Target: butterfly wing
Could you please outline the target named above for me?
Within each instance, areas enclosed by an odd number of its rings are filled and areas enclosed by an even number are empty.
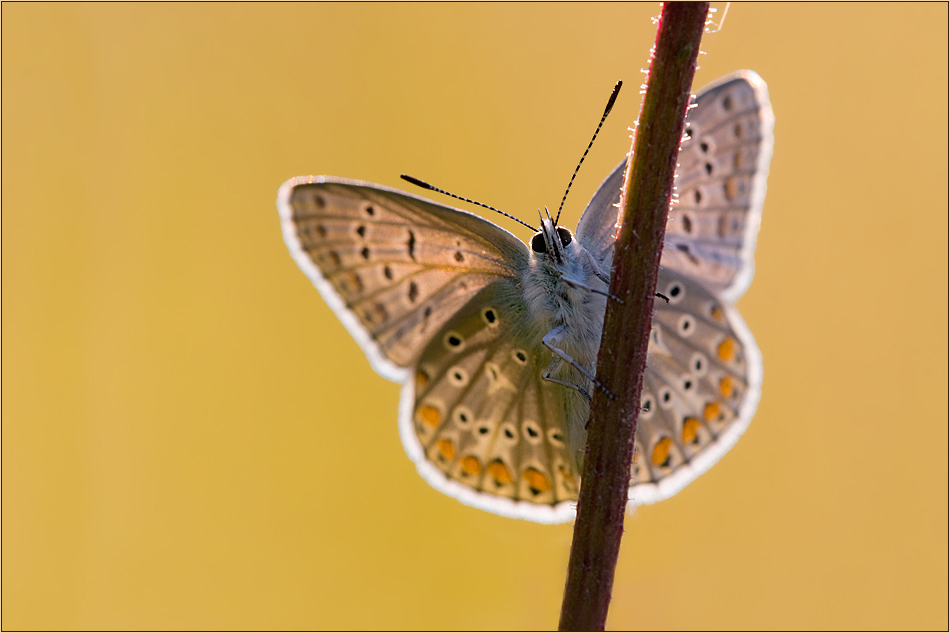
[[[766,189],[766,181],[772,152],[774,119],[765,82],[753,71],[738,71],[700,90],[695,106],[687,115],[686,136],[681,147],[675,183],[679,197],[671,210],[661,264],[695,278],[729,302],[735,301],[748,287],[754,271],[753,256]],[[578,225],[577,238],[589,251],[605,262],[612,252],[625,160],[617,166],[592,199]]]
[[[284,236],[292,255],[366,352],[375,369],[388,378],[404,383],[400,404],[400,434],[406,450],[425,479],[436,488],[468,504],[500,514],[543,522],[562,522],[573,518],[579,480],[568,454],[565,419],[566,398],[574,397],[540,378],[551,357],[540,341],[544,333],[530,318],[519,284],[528,257],[525,244],[509,233],[480,217],[376,185],[326,177],[306,177],[289,180],[280,190],[278,201]]]
[[[575,234],[577,240],[601,263],[609,263],[616,237],[616,226],[619,219],[620,210],[619,205],[627,160],[625,157],[612,171],[599,187],[588,204],[578,224]]]
[[[726,301],[733,302],[747,289],[754,272],[753,256],[766,190],[766,181],[772,153],[774,119],[765,83],[752,71],[741,71],[706,87],[697,97],[696,106],[687,118],[686,139],[681,149],[676,184],[679,199],[672,209],[667,229],[663,264],[698,279]]]
[[[631,504],[649,503],[670,497],[716,462],[734,444],[750,422],[760,397],[762,374],[761,357],[753,337],[731,304],[747,287],[753,274],[753,254],[763,206],[774,122],[765,83],[752,71],[739,71],[701,90],[687,118],[687,136],[681,147],[676,183],[679,196],[670,213],[657,287],[671,302],[656,302],[631,474]],[[578,226],[577,240],[607,267],[612,255],[622,182],[626,164],[625,160],[617,166],[591,200]]]
[[[577,467],[568,450],[568,420],[572,411],[586,416],[589,407],[574,392],[540,378],[552,355],[539,343],[543,333],[530,321],[518,286],[500,280],[484,288],[426,346],[416,368],[415,379],[405,383],[400,404],[400,431],[404,445],[425,479],[437,489],[475,507],[511,517],[556,524],[573,518],[580,480]],[[701,474],[729,450],[749,424],[760,396],[762,371],[758,347],[738,313],[695,280],[669,269],[661,269],[657,286],[670,297],[670,304],[658,303],[654,320],[631,475],[630,504],[651,503],[670,497]]]
[[[430,338],[483,287],[498,279],[517,281],[527,261],[526,246],[511,233],[478,216],[391,189],[362,182],[321,176],[290,179],[280,189],[277,201],[285,242],[296,261],[364,350],[375,369],[385,377],[400,382],[410,376],[410,368]]]
[[[400,430],[405,448],[425,479],[435,488],[467,504],[499,514],[541,522],[562,522],[573,518],[579,480],[568,452],[565,419],[566,399],[572,397],[565,389],[540,379],[552,356],[541,344],[542,333],[527,315],[520,289],[504,280],[488,285],[431,340],[420,357],[414,378],[405,383],[400,404]]]
[[[630,497],[633,504],[649,503],[668,498],[704,472],[732,447],[749,424],[756,408],[761,390],[762,371],[761,356],[752,335],[737,312],[694,279],[667,268],[660,268],[657,289],[671,299],[669,303],[656,301],[636,438],[636,453],[632,468]]]

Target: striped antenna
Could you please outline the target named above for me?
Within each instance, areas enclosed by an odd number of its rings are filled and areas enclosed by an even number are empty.
[[[525,226],[533,231],[539,230],[525,222],[505,212],[493,207],[468,198],[462,197],[436,187],[414,177],[405,174],[401,174],[400,178],[424,189],[433,191],[495,211]]]
[[[561,202],[555,220],[555,225],[557,225],[564,203],[580,167],[587,155],[606,118],[610,112],[616,100],[623,82],[619,80],[613,89],[602,117],[588,146],[575,169]]]

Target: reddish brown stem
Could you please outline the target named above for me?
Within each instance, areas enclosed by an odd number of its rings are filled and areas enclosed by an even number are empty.
[[[604,630],[623,528],[643,374],[646,363],[657,275],[672,191],[675,168],[700,44],[710,4],[705,2],[664,3],[660,19],[646,87],[622,195],[622,221],[615,247],[610,293],[624,302],[608,302],[597,368],[598,379],[617,397],[612,399],[601,389],[593,395],[585,460],[559,630]]]

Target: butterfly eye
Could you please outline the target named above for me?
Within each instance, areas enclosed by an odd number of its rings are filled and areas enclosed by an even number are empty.
[[[547,254],[547,249],[543,234],[539,232],[532,237],[531,243],[531,247],[534,252],[541,254]]]
[[[571,233],[568,229],[561,227],[557,227],[557,233],[560,240],[561,244],[565,247],[571,243],[573,239]]]

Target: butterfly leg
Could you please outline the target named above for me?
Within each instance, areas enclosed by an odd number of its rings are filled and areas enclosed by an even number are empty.
[[[608,292],[593,288],[581,282],[562,275],[561,278],[567,284],[593,293],[602,295],[619,303],[623,304],[622,300],[613,295]]]
[[[557,339],[563,334],[568,331],[567,325],[562,325],[553,329],[542,338],[542,344],[550,350],[557,358],[553,360],[549,369],[553,366],[558,359],[572,366],[597,387],[601,389],[607,394],[609,398],[613,399],[616,397],[600,383],[595,376],[579,364],[566,352],[555,346]],[[579,387],[573,386],[582,393],[584,392]]]
[[[601,266],[591,254],[585,250],[584,253],[586,253],[588,262],[594,275],[602,281],[606,285],[609,287],[610,283],[610,276],[606,266]]]
[[[589,403],[591,400],[591,395],[580,386],[553,378],[546,372],[542,376],[543,379],[548,381],[578,391]]]

